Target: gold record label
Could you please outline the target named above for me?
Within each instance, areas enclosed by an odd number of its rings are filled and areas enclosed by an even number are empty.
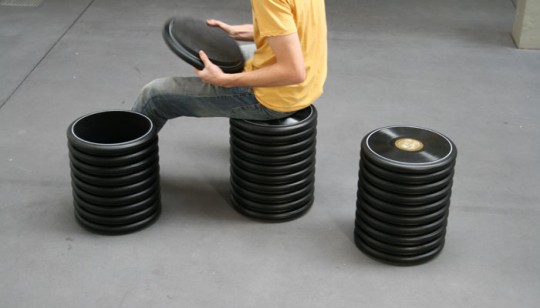
[[[400,138],[395,141],[395,146],[399,149],[404,151],[413,152],[419,151],[423,149],[424,145],[422,142],[416,139],[410,138]]]

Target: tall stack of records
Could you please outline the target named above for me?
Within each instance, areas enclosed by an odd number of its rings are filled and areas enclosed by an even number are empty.
[[[313,203],[315,174],[316,134],[317,113],[315,107],[311,106],[284,119],[268,121],[252,121],[231,119],[230,123],[232,203],[236,210],[246,216],[258,219],[274,221],[284,221],[294,219],[306,213]]]
[[[407,126],[392,126],[374,130],[362,139],[355,228],[355,240],[357,247],[369,256],[383,262],[401,265],[411,265],[427,262],[439,254],[444,247],[457,149],[452,141],[443,135],[429,129]]]

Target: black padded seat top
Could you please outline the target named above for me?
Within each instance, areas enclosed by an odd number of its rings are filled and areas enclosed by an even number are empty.
[[[297,112],[287,117],[280,119],[261,121],[245,120],[245,121],[254,125],[274,127],[277,126],[292,126],[300,124],[308,119],[313,116],[314,110],[313,106],[310,106]]]

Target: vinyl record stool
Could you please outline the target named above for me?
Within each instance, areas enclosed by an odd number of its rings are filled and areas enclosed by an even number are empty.
[[[93,113],[83,116],[71,123],[67,131],[68,144],[75,214],[76,221],[84,228],[97,233],[114,235],[134,232],[150,225],[158,219],[161,209],[159,175],[158,137],[151,120],[142,114],[130,111],[105,111]]]
[[[313,204],[314,196],[317,110],[313,105],[284,119],[267,121],[254,121],[230,119],[231,201],[233,206],[239,213],[252,218],[269,221],[286,221],[298,218],[307,212]]]
[[[444,247],[457,149],[452,141],[440,133],[428,129],[409,126],[391,126],[372,131],[362,139],[358,186],[354,237],[357,247],[367,255],[382,262],[400,265],[411,265],[425,263],[438,255]]]

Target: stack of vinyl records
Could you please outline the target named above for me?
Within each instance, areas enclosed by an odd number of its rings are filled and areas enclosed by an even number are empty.
[[[93,232],[105,234],[122,234],[134,232],[151,224],[159,217],[161,208],[159,181],[159,163],[157,134],[151,120],[142,114],[129,111],[105,111],[86,115],[74,121],[69,127],[67,133],[75,213],[76,220],[83,227]]]
[[[358,248],[369,256],[380,261],[400,265],[410,265],[423,263],[432,259],[440,253],[444,247],[457,149],[452,141],[440,133],[427,129],[409,126],[391,126],[372,131],[362,139],[355,228],[355,241]]]
[[[262,220],[277,221],[285,221],[297,218],[309,210],[314,200],[314,195],[317,111],[313,105],[284,119],[267,121],[230,120],[231,170],[231,193],[232,203],[236,210],[246,216]]]

